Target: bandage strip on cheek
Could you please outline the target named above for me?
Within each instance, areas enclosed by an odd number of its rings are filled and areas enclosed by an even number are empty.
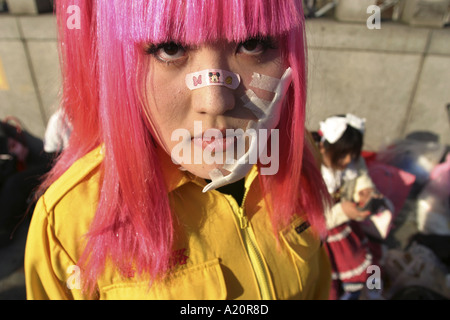
[[[198,72],[187,74],[185,78],[186,83],[187,87],[191,90],[202,88],[208,86],[224,86],[233,89],[237,89],[239,85],[241,80],[239,75],[229,71],[220,69],[207,69]]]
[[[261,99],[255,94],[253,90],[249,89],[248,88],[245,95],[241,97],[241,101],[243,101],[244,105],[244,107],[250,110],[256,117],[258,119],[264,118],[269,107],[271,102],[266,100]]]
[[[260,129],[265,129],[268,131],[275,128],[279,121],[282,104],[282,99],[285,93],[286,82],[291,82],[291,70],[289,67],[281,79],[276,78],[256,73],[253,74],[250,86],[270,92],[275,93],[273,100],[269,101],[259,98],[253,90],[249,89],[247,90],[245,95],[240,98],[244,103],[244,107],[249,109],[257,117],[258,121],[250,121],[247,126],[247,130],[252,129],[256,132]],[[228,171],[233,172],[238,165],[242,164],[242,158],[241,160],[232,164],[225,164],[222,168]],[[247,153],[255,152],[257,137],[251,136],[250,147]],[[217,178],[218,174],[216,171],[213,175]]]
[[[278,123],[281,112],[282,103],[279,103],[281,93],[280,89],[283,89],[283,98],[284,96],[284,88],[287,81],[290,83],[292,69],[288,68],[282,78],[280,79],[269,76],[256,73],[253,74],[250,86],[259,89],[270,92],[275,93],[273,100],[269,101],[259,98],[253,90],[248,89],[245,94],[241,99],[244,103],[244,107],[252,111],[253,114],[257,117],[258,121],[250,121],[248,125],[247,129],[254,128],[274,129]]]
[[[252,81],[250,82],[250,86],[256,88],[275,93],[278,86],[280,82],[280,79],[265,75],[264,75],[257,73],[253,73],[252,77]]]

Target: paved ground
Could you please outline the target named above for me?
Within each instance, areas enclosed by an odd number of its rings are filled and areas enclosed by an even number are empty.
[[[23,269],[24,256],[24,252],[28,227],[28,223],[24,223],[16,232],[10,245],[0,248],[0,300],[22,300],[26,298],[25,289],[25,281]]]

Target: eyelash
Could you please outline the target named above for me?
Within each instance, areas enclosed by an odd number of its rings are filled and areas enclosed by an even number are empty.
[[[163,63],[167,65],[174,64],[179,61],[177,60],[172,60],[174,61],[168,60],[164,60],[160,58],[157,54],[160,49],[165,48],[163,47],[170,44],[173,42],[166,42],[168,43],[163,43],[155,45],[156,44],[151,44],[146,48],[144,50],[146,54],[151,55],[159,62]],[[181,48],[186,51],[187,48],[179,44],[175,43],[173,43]]]
[[[269,49],[278,49],[278,45],[276,41],[271,37],[270,37],[256,36],[258,37],[250,38],[248,39],[240,43],[239,42],[238,49],[246,43],[256,40],[257,41],[263,46],[263,52],[264,52]]]
[[[173,44],[179,47],[186,52],[190,48],[174,42],[164,42],[166,43],[155,44],[151,44],[147,47],[144,50],[146,54],[151,55],[159,62],[163,63],[167,65],[179,63],[181,59],[165,60],[158,56],[157,54],[159,50],[170,44]],[[238,52],[241,47],[246,43],[256,40],[263,46],[262,52],[254,55],[254,56],[258,56],[262,54],[269,49],[278,49],[278,45],[276,41],[270,37],[257,36],[257,37],[250,38],[242,42],[237,45],[236,54],[246,54]],[[246,55],[252,56],[252,54],[248,54]]]

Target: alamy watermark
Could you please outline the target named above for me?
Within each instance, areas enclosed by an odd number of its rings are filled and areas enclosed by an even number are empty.
[[[366,273],[371,275],[369,275],[366,281],[366,285],[367,289],[372,290],[382,290],[381,270],[378,265],[371,265],[366,268]],[[69,275],[66,281],[66,285],[69,290],[77,289],[81,289],[81,268],[75,265],[70,265],[65,272]]]
[[[66,11],[69,16],[66,21],[66,25],[69,30],[77,29],[77,30],[81,29],[81,10],[79,6],[75,5],[72,5],[68,6],[67,11]]]
[[[367,14],[371,14],[366,23],[368,29],[371,30],[377,29],[381,29],[381,8],[376,5],[372,5],[367,8]]]
[[[66,25],[69,30],[77,30],[81,29],[81,8],[77,5],[70,5],[67,9],[67,14],[69,15],[67,19]],[[381,8],[376,5],[370,5],[367,9],[367,14],[371,14],[367,20],[367,28],[370,30],[381,29]]]
[[[381,283],[381,270],[379,266],[375,265],[371,265],[367,267],[366,272],[366,273],[371,275],[367,277],[366,283],[366,287],[370,290],[379,290],[382,288]]]
[[[77,289],[81,289],[81,268],[75,265],[71,265],[66,269],[66,273],[70,275],[67,279],[66,281],[66,285],[69,290]]]

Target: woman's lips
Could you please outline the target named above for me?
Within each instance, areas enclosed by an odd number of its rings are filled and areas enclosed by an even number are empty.
[[[234,147],[234,145],[237,140],[237,134],[229,134],[227,135],[225,130],[217,130],[211,131],[207,130],[201,137],[195,137],[192,139],[194,144],[202,149],[211,152],[224,152],[229,149]]]
[[[206,150],[210,152],[224,152],[230,148],[230,147],[234,147],[235,137],[228,137],[220,139],[221,138],[217,139],[213,137],[209,139],[202,139],[201,142],[199,141],[198,143],[201,143],[202,150]]]

